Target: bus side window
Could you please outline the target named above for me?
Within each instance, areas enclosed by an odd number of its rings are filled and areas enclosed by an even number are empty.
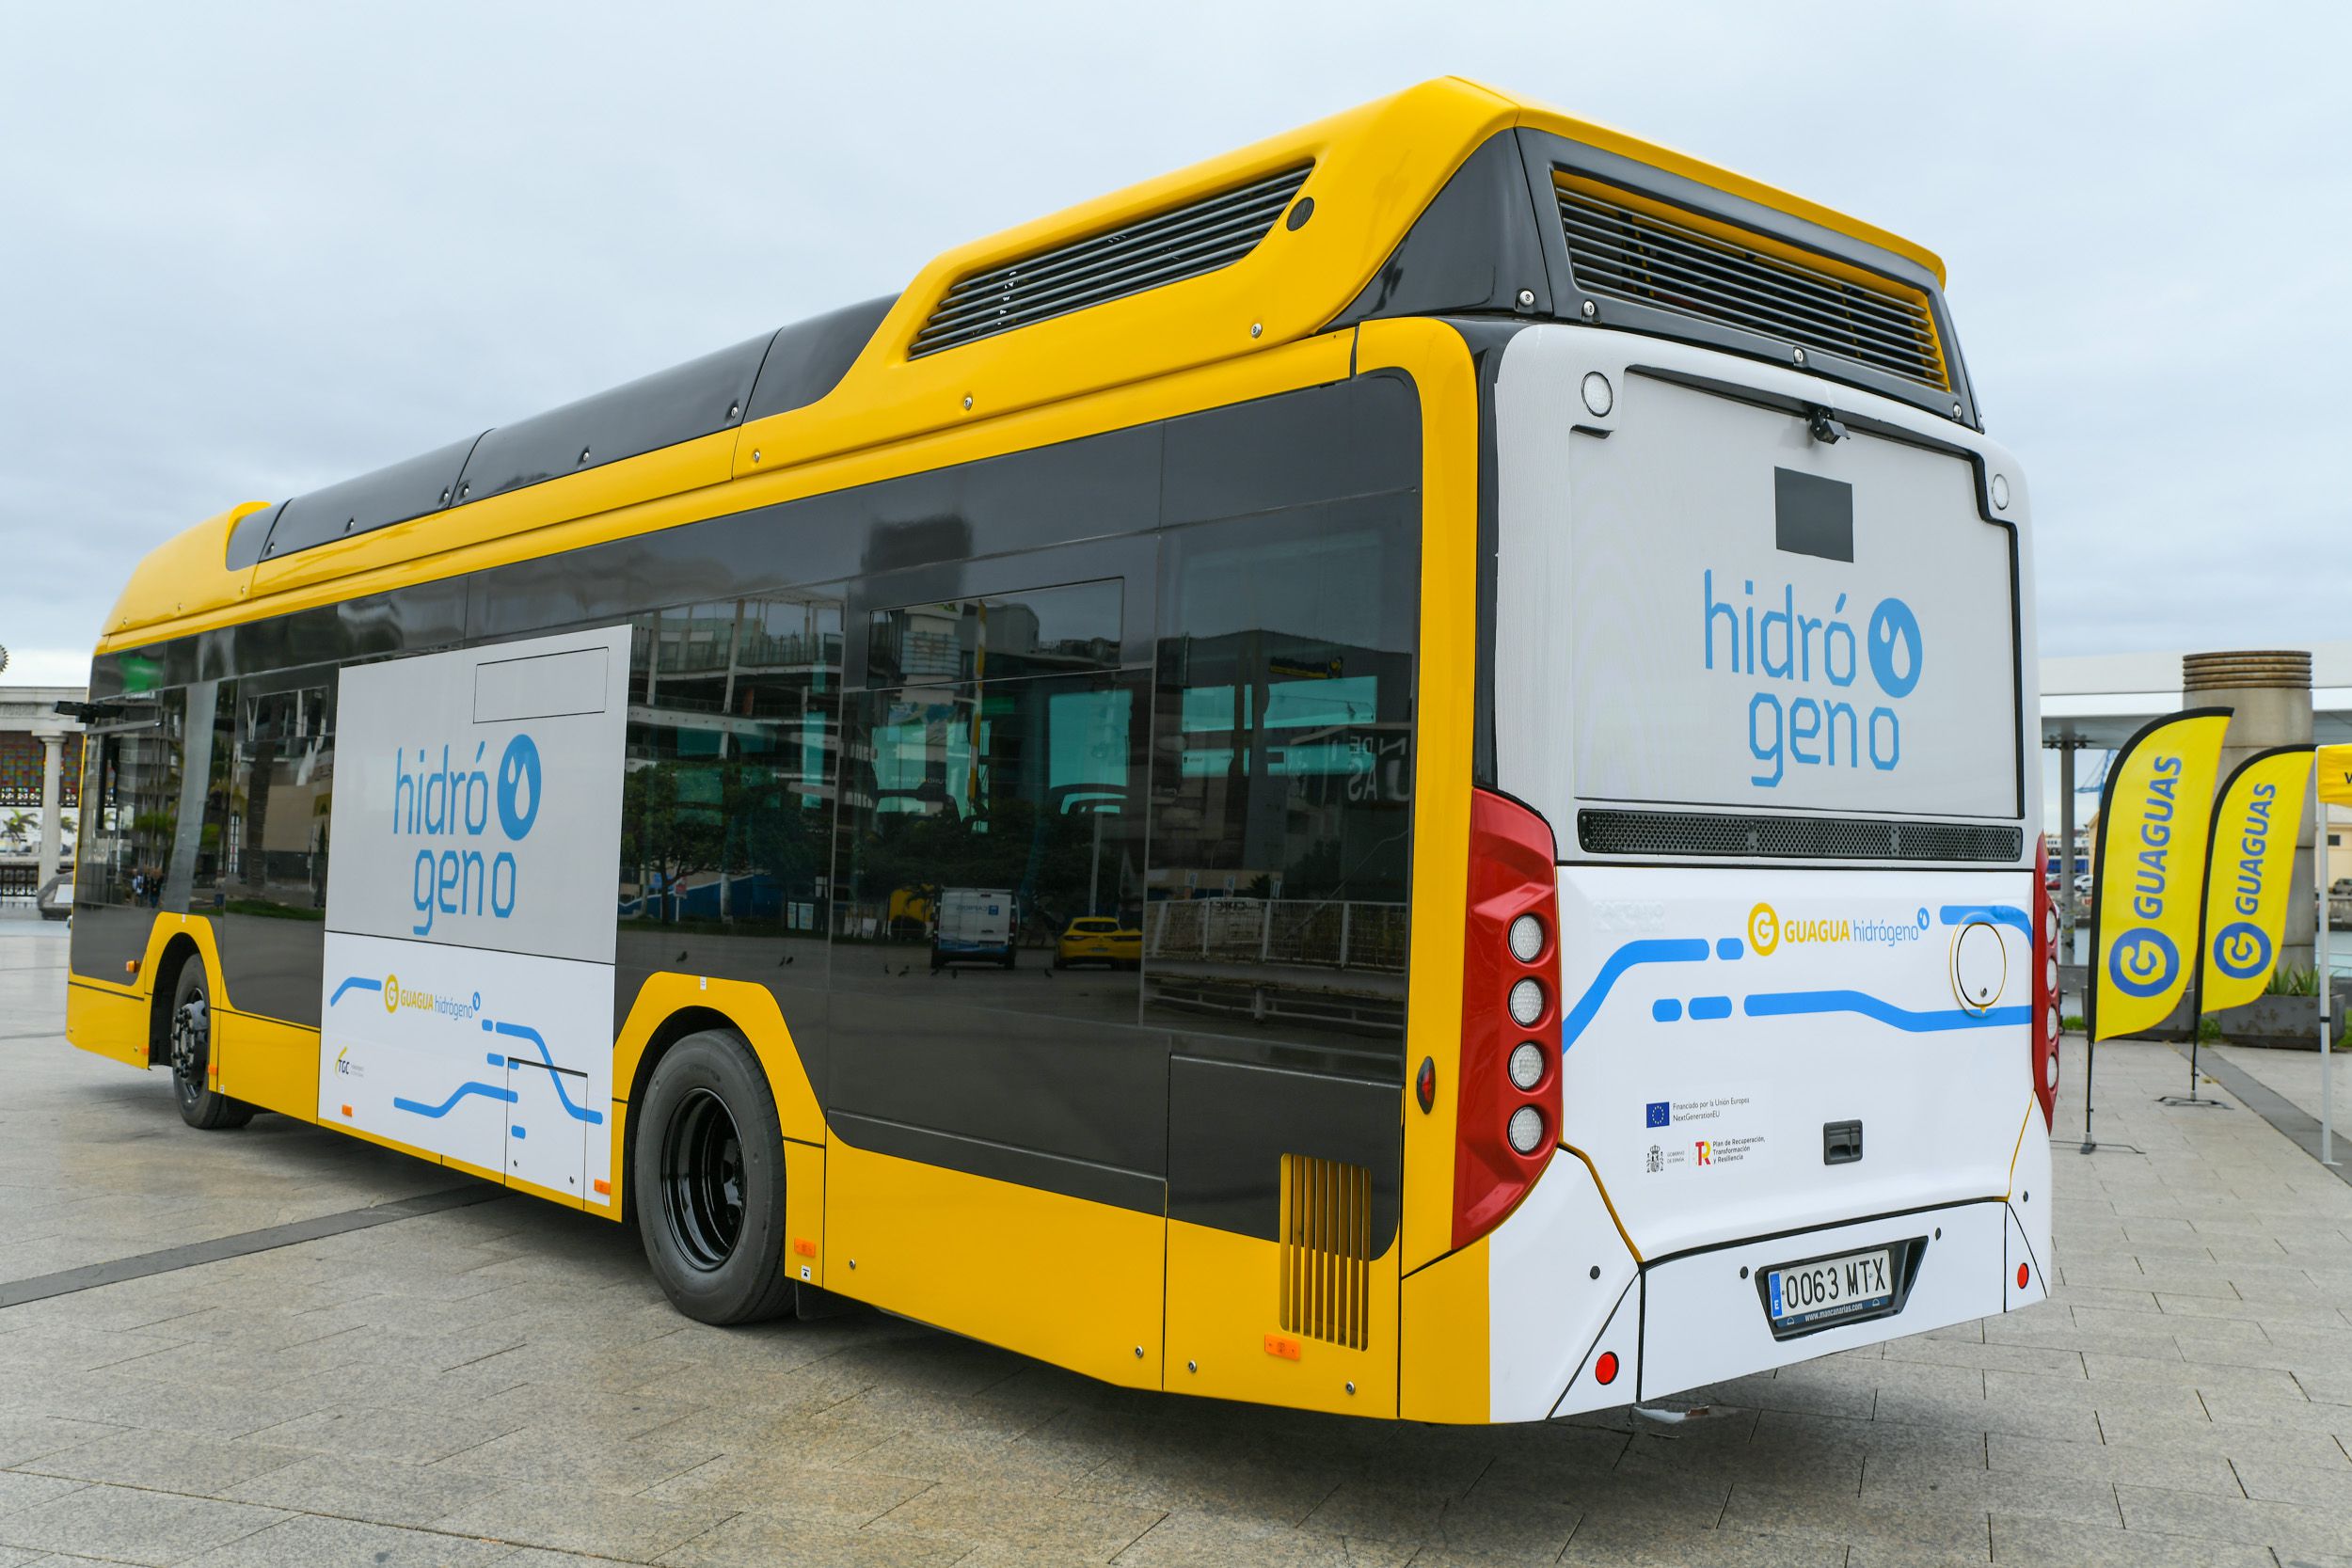
[[[618,1006],[624,1014],[645,975],[665,971],[733,977],[767,985],[777,993],[804,1054],[818,1049],[821,1012],[787,995],[822,988],[832,816],[837,769],[842,608],[838,596],[816,593],[688,605],[641,615],[634,620],[618,865]]]
[[[319,1018],[333,766],[333,674],[313,669],[294,676],[273,675],[220,685],[215,761],[194,908],[215,915],[226,986],[241,1010],[314,1026]]]
[[[1152,762],[1152,835],[1143,925],[1146,1017],[1185,1030],[1335,1043],[1401,1040],[1405,1016],[1415,557],[1410,499],[1370,499],[1176,531],[1165,540]]]

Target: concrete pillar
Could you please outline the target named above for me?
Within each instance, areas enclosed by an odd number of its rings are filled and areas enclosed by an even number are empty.
[[[2216,789],[2239,764],[2257,752],[2282,745],[2310,744],[2313,738],[2311,653],[2303,651],[2245,651],[2185,655],[2183,661],[2184,706],[2230,706],[2235,710],[2225,738]],[[2307,819],[2298,835],[2280,963],[2308,969],[2313,962],[2314,911],[2313,856],[2314,824]]]
[[[53,733],[36,736],[44,748],[40,798],[41,825],[35,885],[36,896],[58,869],[61,841],[60,777],[64,736]]]

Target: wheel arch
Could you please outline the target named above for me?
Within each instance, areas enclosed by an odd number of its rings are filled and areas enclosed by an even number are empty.
[[[222,1002],[216,966],[210,961],[193,935],[183,928],[166,937],[151,960],[145,967],[151,981],[147,1062],[151,1068],[169,1061],[170,1016],[173,998],[182,973],[191,960],[204,970],[209,1003],[216,1006]]]
[[[761,1065],[777,1106],[781,1132],[787,1141],[818,1145],[825,1143],[824,1118],[807,1069],[773,994],[758,984],[661,973],[645,980],[622,1026],[614,1046],[612,1166],[620,1201],[613,1208],[614,1219],[629,1217],[629,1109],[642,1101],[661,1057],[681,1039],[704,1030],[727,1029],[744,1037]]]

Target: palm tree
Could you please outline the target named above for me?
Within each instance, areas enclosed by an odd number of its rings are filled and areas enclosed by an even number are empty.
[[[11,810],[4,819],[0,819],[0,833],[4,833],[10,846],[21,852],[26,847],[26,836],[33,820],[29,814],[22,810]]]

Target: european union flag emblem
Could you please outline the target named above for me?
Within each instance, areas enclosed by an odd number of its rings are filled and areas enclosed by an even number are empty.
[[[1646,1126],[1650,1128],[1661,1128],[1670,1125],[1670,1102],[1647,1102],[1646,1111]]]

